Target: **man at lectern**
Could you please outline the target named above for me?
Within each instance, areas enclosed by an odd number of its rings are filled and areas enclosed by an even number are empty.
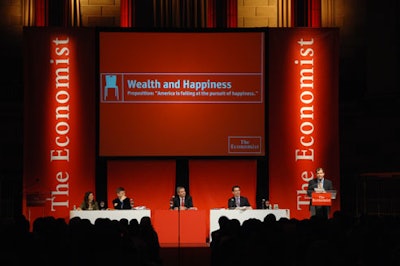
[[[325,178],[324,179],[325,174],[323,168],[320,167],[316,169],[316,178],[313,179],[309,181],[308,185],[307,194],[310,197],[312,197],[312,192],[325,192],[331,190],[333,190],[333,186],[332,181]],[[310,199],[310,215],[313,216],[319,216],[327,218],[329,217],[330,210],[330,206],[316,206],[312,205],[312,201]]]
[[[232,188],[232,192],[233,196],[232,197],[228,199],[228,208],[231,209],[239,208],[243,207],[247,208],[251,208],[251,206],[247,198],[248,197],[241,196],[241,192],[240,187],[239,185],[234,185]]]

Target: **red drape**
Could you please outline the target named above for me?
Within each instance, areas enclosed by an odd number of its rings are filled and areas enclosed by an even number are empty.
[[[227,27],[230,28],[236,28],[237,26],[237,0],[227,0]]]
[[[48,1],[46,0],[36,0],[35,3],[35,26],[48,26]]]
[[[216,27],[216,4],[215,0],[207,0],[207,26],[208,28],[212,28]]]
[[[132,27],[132,0],[121,0],[120,5],[120,26],[123,27]]]
[[[321,0],[308,0],[308,27],[321,27]]]
[[[237,27],[237,0],[208,0],[207,7],[207,27],[210,28],[220,27],[231,28]]]
[[[292,9],[291,10],[291,15],[292,27],[321,27],[321,0],[292,0],[291,5]]]

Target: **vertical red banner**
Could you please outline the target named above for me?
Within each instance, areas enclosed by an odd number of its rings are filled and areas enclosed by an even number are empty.
[[[84,192],[88,190],[95,191],[95,93],[95,31],[91,29],[24,28],[24,82],[25,86],[24,113],[24,155],[23,198],[23,213],[32,222],[40,216],[52,216],[58,218],[69,218],[69,212],[75,205],[79,205],[83,199]]]
[[[270,202],[278,203],[280,208],[287,208],[291,210],[291,217],[301,219],[310,218],[309,207],[310,200],[307,196],[306,192],[309,180],[315,177],[315,169],[322,166],[325,170],[325,178],[332,180],[334,188],[338,191],[337,197],[333,202],[331,214],[340,207],[339,135],[338,122],[338,62],[339,30],[335,28],[289,28],[285,29],[270,29],[269,42],[269,157]]]

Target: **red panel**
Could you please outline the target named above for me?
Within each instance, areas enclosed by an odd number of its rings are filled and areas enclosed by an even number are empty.
[[[206,230],[206,211],[202,210],[188,210],[184,211],[162,210],[152,211],[152,218],[154,227],[158,234],[160,244],[206,244],[206,237],[208,234]]]
[[[242,196],[247,196],[253,208],[256,208],[256,191],[257,169],[257,160],[189,160],[190,184],[190,194],[192,195],[194,206],[195,206],[202,210],[209,210],[213,208],[227,208],[228,199],[232,196],[231,189],[233,185],[240,185]],[[209,212],[206,212],[206,220],[209,221]],[[209,223],[207,223],[207,233],[209,230]]]
[[[169,209],[169,200],[175,192],[175,181],[176,165],[174,160],[139,160],[137,161],[108,161],[108,183],[107,187],[108,193],[108,206],[112,206],[111,202],[116,196],[116,188],[120,186],[125,188],[127,196],[133,198],[135,206],[145,206],[151,210],[160,209]]]
[[[178,227],[178,212],[171,210],[156,210],[152,211],[151,218],[155,229],[158,235],[160,245],[161,244],[177,244],[179,239],[178,232],[179,232]]]

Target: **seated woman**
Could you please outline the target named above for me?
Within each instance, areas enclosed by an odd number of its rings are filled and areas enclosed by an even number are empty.
[[[83,201],[78,209],[79,210],[99,210],[99,206],[98,202],[94,199],[94,193],[90,191],[86,192],[85,192],[84,198]]]

